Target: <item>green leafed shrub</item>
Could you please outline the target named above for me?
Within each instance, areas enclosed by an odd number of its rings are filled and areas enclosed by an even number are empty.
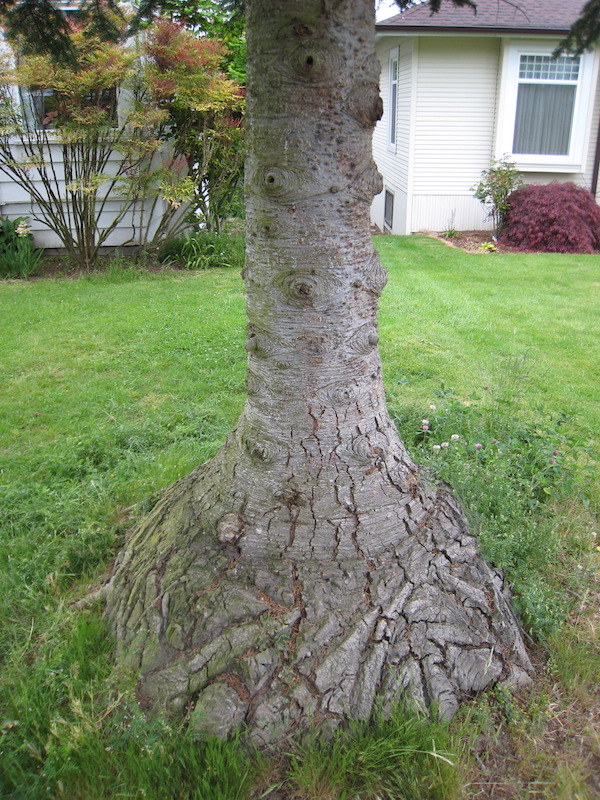
[[[36,270],[42,256],[42,251],[35,248],[33,244],[33,239],[26,217],[19,217],[14,220],[4,219],[0,220],[0,278],[27,278]]]
[[[492,161],[490,167],[481,173],[481,179],[478,185],[472,189],[475,198],[479,200],[487,210],[488,217],[492,219],[497,235],[501,232],[505,224],[508,211],[510,207],[510,195],[523,185],[523,181],[513,162],[509,161],[507,156],[503,156],[500,160]]]
[[[590,191],[571,183],[552,182],[546,185],[531,185],[523,187],[510,196],[510,206],[501,238],[502,243],[524,251],[570,253],[593,253],[600,250],[600,209]]]

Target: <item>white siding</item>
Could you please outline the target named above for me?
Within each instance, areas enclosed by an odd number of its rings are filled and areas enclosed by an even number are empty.
[[[461,230],[477,230],[492,229],[493,226],[481,204],[471,196],[447,195],[429,195],[413,195],[412,218],[415,222],[412,232],[423,231],[431,231],[442,232],[450,229]]]
[[[46,248],[62,247],[58,236],[46,226],[43,221],[34,219],[34,214],[43,215],[27,191],[20,186],[8,175],[0,171],[0,217],[12,219],[23,217],[28,217],[36,246]],[[147,199],[144,204],[140,203],[128,212],[107,239],[105,246],[118,246],[139,243],[140,223],[147,227],[151,237],[159,223],[166,204],[161,200],[157,201],[152,219],[148,219],[152,207],[153,199]],[[100,228],[107,228],[121,210],[116,188],[114,199],[106,202],[100,218]],[[60,155],[55,153],[54,158],[61,196],[66,195]],[[22,148],[15,146],[14,153],[18,159]],[[42,192],[42,185],[40,181],[37,185]],[[107,171],[111,171],[109,163]]]
[[[419,42],[414,154],[412,230],[443,230],[448,228],[465,229],[484,226],[481,206],[472,196],[471,188],[478,182],[482,170],[489,166],[493,150],[497,81],[500,49],[498,40],[491,38],[423,38]]]
[[[600,123],[600,82],[597,82],[593,100],[594,105],[591,117],[591,126],[588,145],[585,171],[581,183],[587,188],[591,189],[594,166],[595,151]],[[598,202],[600,193],[598,190],[595,196]]]
[[[397,40],[391,45],[384,43],[378,47],[377,54],[382,66],[381,81],[381,93],[384,100],[384,115],[376,126],[373,137],[373,154],[379,170],[383,176],[385,187],[394,194],[394,218],[393,233],[402,234],[410,232],[407,227],[407,199],[410,181],[411,133],[412,124],[414,83],[412,79],[413,53],[412,41],[404,38],[399,47],[396,134],[396,148],[390,148],[388,141],[389,121],[387,117],[389,106],[389,67],[390,51],[398,47]],[[384,192],[375,198],[372,208],[371,217],[374,224],[383,229]]]

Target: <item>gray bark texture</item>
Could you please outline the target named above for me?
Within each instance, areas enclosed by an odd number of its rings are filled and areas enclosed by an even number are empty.
[[[500,681],[520,685],[530,682],[531,666],[499,576],[482,559],[462,513],[447,486],[435,486],[411,461],[386,410],[377,343],[377,301],[387,278],[371,243],[368,209],[381,182],[371,156],[371,131],[381,113],[372,0],[248,0],[248,82],[247,245],[246,268],[248,335],[247,403],[237,425],[216,457],[170,488],[149,516],[133,531],[118,559],[108,592],[108,614],[115,632],[120,662],[140,672],[140,692],[154,704],[187,714],[198,730],[223,735],[244,726],[258,743],[271,744],[297,729],[315,725],[332,729],[345,718],[369,718],[376,703],[386,710],[402,699],[452,715],[461,699]]]

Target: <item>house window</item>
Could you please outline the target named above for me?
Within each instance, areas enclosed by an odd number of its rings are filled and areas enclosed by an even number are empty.
[[[27,124],[30,129],[40,129],[52,127],[53,120],[57,115],[57,107],[56,96],[53,90],[37,89],[29,89],[21,88],[19,91],[24,114]]]
[[[24,114],[28,127],[37,130],[53,128],[59,112],[59,97],[53,89],[29,88],[21,88],[19,91]],[[107,119],[114,127],[117,123],[117,93],[115,87],[88,93],[83,99],[82,107],[94,107],[102,109],[106,114]]]
[[[392,231],[393,225],[394,198],[394,194],[386,188],[384,198],[384,230],[390,232]]]
[[[590,133],[594,73],[594,53],[585,53],[579,56],[560,56],[554,59],[552,54],[558,42],[522,41],[512,40],[504,43],[503,60],[496,146],[496,158],[510,154],[521,171],[576,172],[582,171]]]
[[[554,59],[550,56],[520,54],[519,80],[512,154],[569,155],[571,134],[580,67],[580,58],[563,56]]]
[[[388,106],[389,110],[388,143],[390,147],[395,148],[397,131],[397,106],[398,84],[398,49],[396,48],[390,52],[389,71],[389,102]]]

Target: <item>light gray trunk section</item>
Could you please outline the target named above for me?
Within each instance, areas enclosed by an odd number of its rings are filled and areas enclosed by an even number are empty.
[[[248,400],[237,426],[218,455],[167,491],[151,515],[134,530],[118,560],[108,594],[108,613],[116,634],[120,661],[141,672],[140,689],[153,703],[189,713],[199,731],[223,734],[245,725],[257,742],[274,743],[284,734],[315,724],[333,728],[346,717],[369,717],[376,701],[386,708],[404,699],[452,715],[461,699],[497,682],[528,683],[531,666],[497,574],[480,557],[464,517],[447,487],[436,487],[411,461],[386,410],[377,343],[377,300],[385,284],[385,273],[371,244],[368,210],[381,184],[371,157],[371,131],[380,111],[372,0],[249,0],[248,5],[248,85],[247,242]]]

